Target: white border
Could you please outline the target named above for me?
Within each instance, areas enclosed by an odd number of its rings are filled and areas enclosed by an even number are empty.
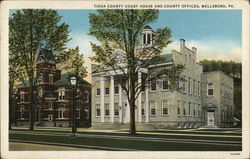
[[[132,158],[144,158],[142,159],[153,158],[221,158],[249,158],[249,104],[249,92],[250,88],[249,83],[249,60],[250,62],[249,53],[249,2],[246,0],[228,0],[220,1],[216,0],[212,1],[179,1],[175,0],[167,1],[145,1],[129,1],[125,2],[121,1],[7,1],[1,3],[0,13],[1,19],[1,54],[0,58],[1,62],[0,64],[1,68],[0,72],[1,80],[1,90],[0,95],[1,107],[1,158],[20,158],[18,159],[27,158],[40,159],[49,158],[103,158],[115,159]],[[8,9],[27,8],[41,8],[64,9],[96,9],[92,4],[125,4],[123,3],[130,4],[198,4],[202,3],[211,4],[232,4],[236,7],[233,9],[242,9],[243,18],[242,21],[243,30],[242,37],[242,46],[243,82],[243,107],[242,111],[243,123],[243,151],[241,151],[239,156],[230,155],[232,152],[224,151],[195,152],[179,151],[151,152],[150,151],[140,152],[120,152],[100,151],[85,151],[81,152],[77,151],[45,151],[41,152],[35,151],[8,151],[9,144],[8,143],[8,71]],[[194,9],[192,8],[184,8],[187,9]]]

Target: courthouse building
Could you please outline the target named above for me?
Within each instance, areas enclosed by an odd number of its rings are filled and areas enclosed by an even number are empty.
[[[197,59],[198,53],[195,47],[190,48],[186,47],[184,39],[180,39],[180,51],[173,50],[169,53],[167,52],[163,52],[159,55],[161,60],[153,63],[146,68],[139,70],[138,75],[138,82],[141,82],[141,76],[153,67],[170,67],[174,65],[181,64],[185,65],[185,68],[181,75],[186,81],[179,81],[179,88],[173,91],[169,89],[169,82],[165,79],[157,79],[156,81],[152,81],[150,87],[146,87],[144,91],[140,93],[136,102],[136,107],[135,111],[136,115],[136,125],[138,129],[167,128],[187,128],[210,127],[231,127],[233,120],[234,103],[233,94],[233,78],[220,71],[202,73],[204,72],[201,65],[197,63]],[[105,71],[96,70],[93,65],[92,72],[92,128],[111,128],[115,129],[122,128],[128,128],[130,119],[130,111],[126,93],[118,83],[115,78],[116,74],[108,73]],[[142,42],[141,47],[151,47],[154,43],[153,39],[154,35],[154,32],[150,26],[145,26],[142,32]],[[116,52],[112,57],[119,58],[121,63],[125,61],[120,53]]]
[[[36,60],[36,73],[37,77],[34,78],[35,87],[33,95],[34,103],[33,107],[34,117],[34,124],[41,126],[53,126],[66,127],[71,126],[72,116],[72,87],[69,80],[71,75],[69,73],[65,74],[61,74],[61,70],[57,70],[56,63],[52,50],[44,48],[40,48],[37,53]],[[78,79],[77,94],[83,99],[78,99],[83,102],[77,102],[76,109],[76,122],[77,126],[89,126],[91,121],[90,111],[91,103],[91,85],[83,79]],[[29,125],[29,111],[30,100],[29,81],[25,81],[17,86],[19,96],[19,100],[16,113],[17,119],[17,125]]]

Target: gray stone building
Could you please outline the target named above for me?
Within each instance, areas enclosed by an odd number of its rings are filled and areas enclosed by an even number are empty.
[[[168,81],[165,79],[158,79],[152,82],[150,87],[146,87],[144,91],[139,94],[136,104],[137,106],[135,111],[136,115],[136,123],[137,129],[171,128],[195,128],[208,126],[209,127],[227,127],[231,126],[233,107],[233,79],[221,72],[213,72],[203,73],[202,66],[197,63],[197,49],[193,46],[190,50],[185,44],[185,39],[180,39],[180,51],[173,50],[169,53],[162,52],[159,56],[161,60],[151,64],[148,68],[140,69],[138,73],[138,82],[141,83],[141,76],[145,73],[152,67],[171,67],[171,65],[181,64],[185,65],[185,69],[181,75],[186,80],[179,82],[179,89],[174,91],[170,91]],[[130,112],[126,94],[118,84],[115,77],[117,74],[105,71],[98,71],[92,68],[92,128],[111,128],[115,129],[124,128],[128,128],[130,119]],[[142,35],[142,43],[141,48],[151,46],[154,44],[152,39],[154,32],[151,27],[145,25]],[[118,50],[112,57],[119,58],[122,64],[125,60]],[[209,94],[211,93],[210,87],[213,87],[213,95]],[[230,99],[225,97],[225,94],[230,94]]]

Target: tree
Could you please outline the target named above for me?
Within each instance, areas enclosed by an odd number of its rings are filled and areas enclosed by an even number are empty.
[[[64,58],[66,59],[64,63],[60,64],[59,63],[59,68],[60,67],[68,73],[74,74],[76,76],[81,79],[84,79],[82,78],[86,77],[87,73],[86,67],[84,65],[84,55],[79,52],[80,51],[78,45],[75,49],[71,49],[67,50],[65,55]]]
[[[96,56],[92,57],[92,60],[100,64],[99,70],[112,70],[115,72],[117,80],[124,90],[125,90],[129,104],[130,110],[130,134],[136,134],[135,119],[135,102],[141,91],[141,87],[149,87],[150,82],[165,75],[170,80],[173,85],[175,85],[183,66],[176,66],[164,68],[160,68],[156,67],[149,69],[147,73],[142,76],[142,82],[138,82],[138,71],[142,68],[147,68],[154,61],[160,60],[160,54],[163,48],[167,46],[170,42],[171,32],[170,28],[164,28],[156,30],[154,38],[154,46],[144,48],[140,48],[140,34],[143,28],[147,24],[155,21],[158,17],[159,10],[132,10],[98,10],[97,13],[93,13],[89,15],[90,26],[89,34],[95,37],[100,41],[102,45],[91,43],[92,49],[96,54]],[[120,65],[116,58],[113,58],[115,51],[115,49],[120,49],[125,59],[125,65]],[[122,76],[118,76],[118,72],[123,72]],[[126,82],[129,84],[127,88],[124,84]]]
[[[57,62],[65,60],[64,58],[65,50],[66,49],[65,45],[70,39],[68,38],[69,32],[69,25],[63,23],[59,24],[61,18],[56,11],[52,10],[38,9],[25,9],[21,10],[18,10],[14,13],[12,15],[9,20],[9,41],[10,61],[13,61],[10,66],[10,70],[12,69],[16,69],[16,71],[20,72],[19,76],[22,82],[28,78],[29,84],[25,87],[29,88],[30,95],[29,100],[30,102],[29,107],[30,129],[33,130],[33,110],[34,100],[33,95],[35,83],[34,77],[36,76],[36,68],[35,57],[41,41],[44,40],[46,41],[46,47],[53,49]],[[13,77],[9,76],[13,79],[10,80],[16,80],[14,75]]]

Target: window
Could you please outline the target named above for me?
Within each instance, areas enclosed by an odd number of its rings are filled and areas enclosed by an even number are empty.
[[[154,115],[152,116],[156,115],[156,102],[154,101],[150,101],[150,115]]]
[[[43,73],[40,73],[40,74],[37,81],[39,82],[37,83],[43,83]]]
[[[49,83],[52,84],[53,84],[53,75],[50,74],[49,77]]]
[[[183,78],[184,80],[182,84],[184,85],[182,86],[183,88],[182,87],[184,94],[186,91],[186,79],[184,75]]]
[[[107,102],[105,105],[105,116],[109,116],[110,115],[109,112],[109,104]]]
[[[76,119],[80,119],[80,109],[76,109]]]
[[[100,105],[98,104],[96,104],[96,117],[100,117]]]
[[[24,92],[20,92],[20,101],[23,102],[25,101],[25,96]]]
[[[202,105],[198,104],[198,115],[200,118],[201,114],[201,106]]]
[[[47,103],[49,104],[49,109],[53,109],[53,103],[51,102]]]
[[[143,34],[143,44],[146,44],[146,34]]]
[[[168,80],[163,80],[162,85],[162,90],[165,90],[169,89]]]
[[[169,107],[168,109],[169,105],[169,101],[167,100],[163,100],[162,103],[162,115],[168,115],[169,113]]]
[[[186,102],[183,102],[183,115],[186,116]]]
[[[119,86],[117,84],[114,89],[115,94],[119,94]]]
[[[181,101],[178,101],[177,104],[177,113],[178,117],[181,113],[180,111],[182,111],[180,109],[181,105]]]
[[[141,83],[141,92],[144,92],[145,90],[145,82],[144,78],[142,78]]]
[[[109,93],[109,87],[107,88],[105,88],[105,95],[109,95],[110,91]]]
[[[150,34],[147,34],[147,44],[150,44],[151,39]]]
[[[97,88],[96,91],[96,95],[99,96],[100,94],[100,88]]]
[[[61,87],[58,91],[58,101],[64,101],[65,99],[65,90],[62,88]]]
[[[188,81],[188,91],[190,95],[191,93],[191,78],[189,76]]]
[[[38,95],[39,97],[43,97],[43,89],[42,88],[38,88]]]
[[[87,91],[83,94],[83,98],[86,103],[90,102],[89,101],[89,93]]]
[[[64,119],[64,113],[65,109],[63,108],[59,108],[58,111],[58,118],[60,119]]]
[[[152,80],[151,83],[151,91],[156,91],[156,80]]]
[[[143,102],[142,100],[141,105],[141,115],[144,116],[145,114],[145,113],[144,100]]]
[[[21,106],[20,109],[20,119],[24,119],[24,113],[25,109],[24,106]]]
[[[89,119],[89,113],[88,109],[84,109],[84,119]]]
[[[209,96],[213,96],[214,94],[213,88],[214,89],[213,83],[208,83],[207,88],[207,95]]]
[[[115,116],[119,116],[119,104],[118,103],[114,103],[114,114]]]
[[[196,82],[196,81],[197,80],[193,79],[193,93],[195,96],[196,92],[196,84],[195,86]]]
[[[193,115],[195,118],[196,114],[196,107],[194,103]]]
[[[188,109],[188,115],[191,116],[191,102],[189,102]]]
[[[200,81],[198,81],[198,85],[196,86],[198,86],[197,90],[198,92],[198,96],[200,96]]]
[[[54,115],[50,114],[48,116],[48,121],[52,121],[53,120],[53,116]]]

